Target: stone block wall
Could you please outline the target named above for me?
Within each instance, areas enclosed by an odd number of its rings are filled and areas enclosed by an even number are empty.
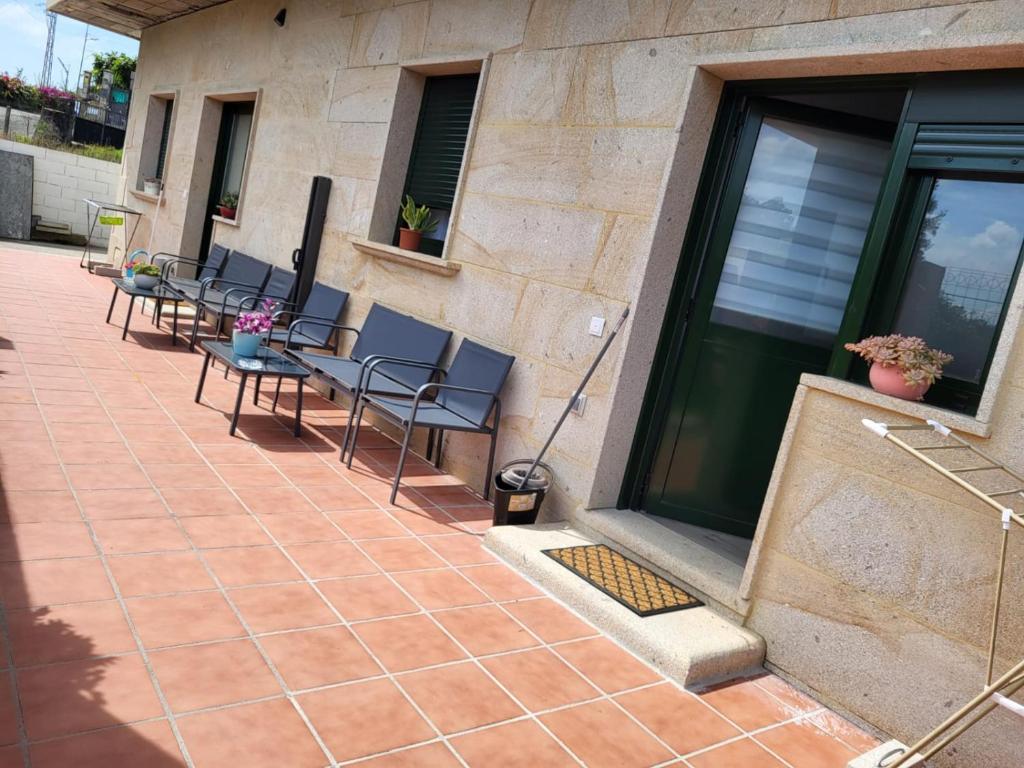
[[[812,0],[747,3],[677,0],[303,0],[290,3],[284,29],[271,23],[280,2],[237,0],[144,31],[133,103],[145,106],[149,94],[175,94],[174,121],[155,247],[177,252],[185,238],[190,198],[205,194],[201,121],[207,99],[242,92],[258,94],[254,134],[238,221],[215,224],[214,240],[284,266],[300,242],[310,178],[325,174],[334,180],[317,277],[352,292],[347,320],[358,326],[373,300],[453,329],[457,338],[468,336],[518,356],[505,396],[499,460],[534,454],[601,342],[585,333],[591,315],[614,319],[630,304],[634,319],[592,383],[586,415],[568,420],[549,457],[558,479],[548,511],[614,505],[679,254],[722,80],[1020,66],[1024,56],[1024,5],[1014,0]],[[892,451],[857,426],[872,408],[822,392],[809,392],[754,578],[749,623],[769,640],[768,659],[830,702],[904,738],[918,734],[978,682],[978,647],[992,570],[976,553],[991,549],[990,521],[961,502],[907,482]],[[356,247],[382,212],[377,194],[388,172],[388,146],[416,109],[400,100],[403,70],[434,71],[469,61],[483,62],[482,90],[446,254],[463,268],[449,276],[370,256]],[[993,449],[1012,456],[1021,429],[1024,359],[1017,350],[991,426]],[[455,435],[445,449],[445,467],[480,486],[487,441]],[[945,765],[1008,767],[1006,746],[989,737]],[[146,117],[143,107],[130,116],[122,185],[135,186]],[[1005,649],[1024,641],[1024,626],[1010,625]],[[838,436],[825,440],[820,424],[842,423]],[[151,202],[137,201],[152,219]]]
[[[52,149],[0,139],[0,149],[34,157],[34,174],[32,212],[47,222],[70,225],[73,235],[87,236],[87,207],[83,201],[87,198],[108,202],[120,202],[121,168],[118,164]],[[102,247],[106,245],[110,237],[110,227],[97,225],[93,241]]]

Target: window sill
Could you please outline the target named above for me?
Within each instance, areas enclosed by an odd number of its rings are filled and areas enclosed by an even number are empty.
[[[379,259],[412,267],[448,277],[456,275],[461,269],[461,263],[452,261],[366,240],[352,240],[353,247],[358,251]]]
[[[226,218],[218,215],[212,215],[211,217],[213,221],[230,226],[237,227],[239,226],[238,220],[240,218],[237,216],[233,219]]]
[[[848,399],[891,411],[906,416],[923,420],[932,419],[956,431],[984,438],[990,437],[991,432],[990,425],[970,416],[923,403],[904,400],[880,393],[868,387],[842,380],[820,375],[806,373],[801,376],[800,383],[810,388],[827,392]]]
[[[164,206],[166,203],[166,196],[157,196],[146,193],[140,190],[128,189],[131,195],[138,199],[149,202],[155,205]]]

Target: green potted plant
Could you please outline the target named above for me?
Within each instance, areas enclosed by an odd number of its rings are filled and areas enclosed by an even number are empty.
[[[161,189],[162,183],[160,179],[155,177],[145,177],[143,181],[143,192],[148,195],[155,196],[159,196]]]
[[[425,205],[417,206],[410,195],[406,195],[405,201],[401,207],[401,217],[407,226],[400,228],[399,237],[399,248],[415,251],[419,250],[422,235],[431,233],[438,227],[437,219],[431,216],[429,207]]]
[[[225,193],[221,198],[218,204],[218,211],[220,216],[227,219],[234,219],[236,215],[238,202],[238,195],[234,193]]]
[[[886,336],[875,336],[866,338],[856,343],[844,344],[846,350],[856,353],[870,363],[869,380],[875,391],[908,400],[921,400],[932,384],[941,377],[943,367],[953,361],[953,356],[928,346],[924,340],[918,337],[907,337],[897,333]]]
[[[135,287],[142,289],[149,290],[155,287],[160,282],[160,268],[153,264],[139,264],[133,267]]]

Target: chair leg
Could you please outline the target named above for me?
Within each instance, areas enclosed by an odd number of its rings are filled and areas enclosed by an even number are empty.
[[[189,346],[189,350],[190,352],[194,351],[198,333],[198,327],[202,314],[201,309],[198,305],[195,312]]]
[[[342,458],[344,458],[345,452],[348,446],[352,430],[355,415],[359,400],[358,392],[351,392],[351,400],[350,411],[341,447]]]
[[[490,501],[490,490],[492,481],[494,460],[498,433],[498,428],[496,424],[492,433],[487,470],[487,474],[485,478],[484,491],[484,501]]]
[[[351,469],[352,462],[357,444],[358,434],[361,423],[363,408],[361,403],[358,405],[353,401],[353,412],[355,412],[355,428],[350,437],[346,430],[346,438],[343,442],[341,450],[341,459],[345,462],[345,454],[346,444],[350,448],[346,466]]]
[[[444,430],[437,430],[437,440],[434,455],[434,467],[439,470],[440,467]]]
[[[413,428],[411,423],[407,425],[391,491],[390,499],[389,503],[393,506],[395,504],[400,484],[401,476],[403,471]]]
[[[273,400],[272,409],[272,413],[276,413],[276,408],[278,404],[279,398],[281,391],[281,384],[283,377],[279,377],[277,383]]]

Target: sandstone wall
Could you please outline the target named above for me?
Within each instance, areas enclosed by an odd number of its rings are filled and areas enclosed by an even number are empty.
[[[505,399],[499,460],[534,454],[600,342],[585,333],[592,314],[613,320],[630,303],[635,316],[593,383],[585,417],[570,418],[550,458],[559,479],[550,509],[615,504],[722,79],[1015,66],[1024,65],[1024,4],[1010,0],[811,0],[740,3],[711,0],[300,0],[290,3],[284,29],[270,22],[280,2],[238,0],[150,29],[143,34],[134,104],[145,105],[148,93],[176,93],[174,135],[166,172],[167,196],[155,239],[158,249],[176,251],[181,243],[204,96],[235,91],[259,92],[254,142],[237,226],[216,224],[215,240],[284,265],[300,240],[310,176],[330,175],[334,183],[318,276],[353,293],[348,320],[357,325],[374,299],[456,331],[518,355]],[[991,569],[978,553],[991,551],[992,521],[930,485],[912,487],[899,457],[857,425],[872,408],[821,392],[808,393],[753,583],[750,624],[769,639],[769,659],[832,702],[904,737],[918,733],[975,684]],[[352,244],[369,235],[402,68],[483,59],[486,76],[447,254],[463,268],[446,276],[366,255]],[[992,430],[993,449],[1012,455],[1021,430],[1023,357],[1018,349]],[[479,484],[486,441],[455,436],[446,448],[445,465],[471,483]],[[145,109],[130,117],[124,179],[136,180]],[[821,424],[841,423],[837,437],[827,438]],[[980,765],[1003,765],[991,751]],[[1007,637],[1024,640],[1017,624]]]

